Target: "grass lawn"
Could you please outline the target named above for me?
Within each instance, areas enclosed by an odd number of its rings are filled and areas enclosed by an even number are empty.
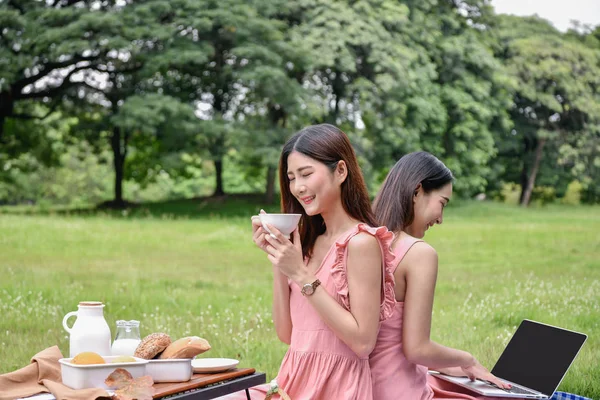
[[[199,335],[209,340],[213,348],[204,356],[239,358],[242,366],[268,372],[268,381],[275,376],[287,346],[278,342],[271,320],[271,268],[264,254],[251,241],[250,215],[258,211],[260,203],[253,198],[240,198],[222,203],[197,200],[147,205],[127,212],[58,211],[0,208],[0,374],[25,366],[34,354],[57,343],[64,354],[68,355],[68,337],[61,324],[63,316],[83,300],[100,300],[106,304],[105,316],[114,335],[116,319],[139,319],[142,335],[163,330],[175,338],[187,335]],[[432,331],[433,340],[470,351],[487,367],[491,366],[521,320],[527,318],[587,333],[589,338],[559,389],[600,400],[600,207],[550,207],[526,210],[500,204],[467,202],[453,205],[447,209],[444,224],[431,230],[426,238],[439,252],[440,264]],[[279,207],[272,205],[266,211],[275,211]]]

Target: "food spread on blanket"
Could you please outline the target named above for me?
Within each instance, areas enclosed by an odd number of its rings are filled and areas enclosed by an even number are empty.
[[[168,334],[162,333],[154,333],[145,337],[141,342],[135,351],[134,356],[145,359],[175,359],[192,358],[211,349],[209,342],[205,339],[195,336],[184,337],[172,342]]]
[[[135,357],[146,359],[181,359],[192,358],[211,349],[209,342],[205,339],[195,336],[184,337],[172,342],[170,336],[165,333],[152,333],[144,338],[135,350],[134,357],[128,356],[119,356],[109,362],[113,363],[136,362]],[[104,358],[95,352],[81,352],[74,357],[70,362],[78,365],[86,365],[105,364],[106,362]]]

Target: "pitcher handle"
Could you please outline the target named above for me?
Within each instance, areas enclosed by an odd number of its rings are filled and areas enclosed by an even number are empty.
[[[67,320],[72,316],[76,316],[77,315],[77,311],[73,311],[68,313],[64,316],[62,323],[65,330],[70,334],[71,332],[71,328],[69,328],[67,324]]]

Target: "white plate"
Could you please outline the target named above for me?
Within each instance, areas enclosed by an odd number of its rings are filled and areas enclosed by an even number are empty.
[[[198,358],[191,361],[194,373],[213,373],[226,371],[235,367],[238,365],[239,361],[234,359],[220,358]]]

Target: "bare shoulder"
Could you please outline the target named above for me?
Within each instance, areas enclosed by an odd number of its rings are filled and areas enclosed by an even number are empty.
[[[379,252],[380,247],[378,239],[374,236],[366,232],[360,232],[351,238],[348,243],[348,249],[353,251],[354,253],[371,252],[375,250]]]
[[[438,255],[436,250],[426,242],[420,241],[413,244],[402,260],[400,264],[409,270],[415,268],[423,269],[424,268],[432,268],[437,270],[438,262]]]
[[[400,231],[399,235],[398,233],[397,241],[400,241],[408,239],[421,240],[409,234],[404,231]]]
[[[352,237],[347,244],[348,257],[347,260],[347,268],[349,276],[352,275],[363,283],[370,282],[380,282],[381,268],[371,268],[375,265],[380,265],[382,257],[378,239],[374,236],[365,232],[361,232]],[[372,277],[375,281],[370,281]]]

